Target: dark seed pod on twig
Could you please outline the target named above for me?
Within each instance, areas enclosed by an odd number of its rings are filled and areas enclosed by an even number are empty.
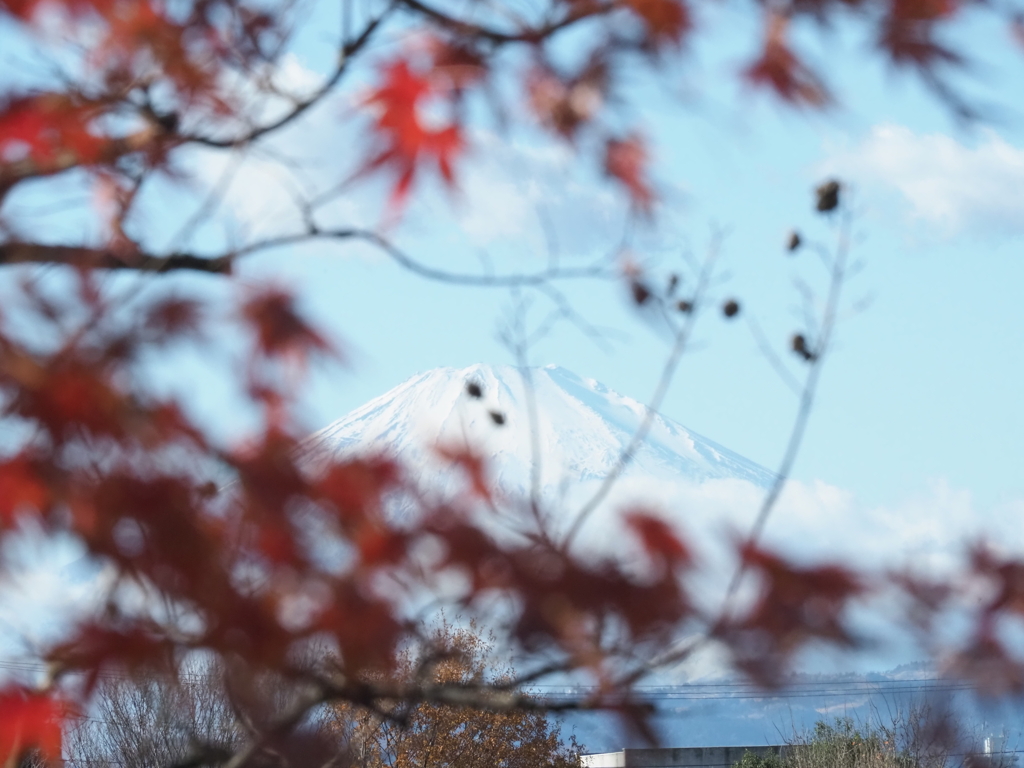
[[[674,273],[670,275],[667,286],[667,295],[669,296],[673,295],[675,291],[679,284],[679,276]]]
[[[466,385],[466,393],[471,397],[475,399],[481,398],[483,394],[482,387],[475,381],[469,381]]]
[[[156,121],[165,132],[169,133],[174,133],[178,130],[180,123],[180,117],[175,111],[159,114],[155,114]]]
[[[830,212],[839,206],[839,193],[842,185],[836,180],[832,179],[817,187],[815,191],[817,196],[816,209],[819,212]]]
[[[645,284],[638,280],[632,280],[630,286],[633,300],[638,305],[643,305],[651,298],[651,291]]]
[[[688,313],[692,311],[693,307],[692,302],[685,300],[679,300],[676,305],[677,311],[684,313]]]
[[[734,318],[740,311],[740,305],[735,299],[728,299],[722,306],[722,312],[726,318]]]
[[[806,338],[801,334],[795,334],[791,340],[791,346],[794,352],[800,356],[806,361],[810,362],[814,360],[816,356],[808,347]]]
[[[501,426],[505,424],[506,418],[504,413],[497,411],[488,411],[489,415],[492,420],[496,425]]]
[[[792,253],[799,249],[803,242],[800,234],[796,230],[790,231],[787,241],[787,250]]]

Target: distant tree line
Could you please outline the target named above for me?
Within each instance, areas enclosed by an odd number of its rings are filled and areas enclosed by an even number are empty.
[[[997,750],[986,754],[979,738],[945,706],[918,704],[904,709],[900,707],[877,723],[859,722],[850,717],[820,720],[809,731],[795,733],[780,754],[759,754],[747,751],[735,768],[1007,768],[1016,765],[1015,755]]]
[[[230,666],[196,667],[194,673],[174,678],[112,675],[98,682],[93,706],[73,723],[65,737],[65,765],[69,768],[196,768],[225,764],[254,733],[289,709],[289,686],[272,673],[256,680],[234,673]],[[560,727],[543,711],[488,711],[427,703],[415,705],[398,701],[387,707],[360,707],[349,703],[323,707],[281,738],[301,738],[305,767],[320,768],[575,768],[582,748],[573,738],[563,740]],[[386,681],[395,684],[421,682],[499,685],[514,678],[514,670],[494,671],[492,642],[473,626],[461,628],[444,621],[422,647],[403,651]],[[267,739],[248,764],[266,768],[295,764],[296,744],[277,744]],[[330,654],[312,654],[305,664],[331,664]]]

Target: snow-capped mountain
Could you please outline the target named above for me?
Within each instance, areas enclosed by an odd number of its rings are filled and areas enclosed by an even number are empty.
[[[525,374],[513,366],[477,365],[461,369],[441,368],[417,375],[313,435],[308,446],[314,453],[387,452],[397,457],[406,467],[427,469],[436,463],[436,447],[470,445],[490,458],[497,484],[506,490],[527,489],[535,457],[540,468],[542,489],[549,493],[570,484],[585,484],[602,479],[617,462],[648,412],[643,404],[557,366],[532,369]],[[771,483],[772,472],[662,416],[656,414],[646,439],[636,452],[625,475],[633,478],[664,479],[700,484],[710,480],[740,480],[762,489]],[[536,404],[535,426],[530,422],[530,391]]]

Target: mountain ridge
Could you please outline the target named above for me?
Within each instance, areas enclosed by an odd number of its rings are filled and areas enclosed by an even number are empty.
[[[539,447],[542,485],[550,491],[567,482],[599,481],[614,467],[647,414],[646,406],[591,379],[585,379],[557,365],[530,369],[527,374],[536,406],[536,420],[530,418],[530,391],[521,370],[513,366],[477,364],[463,368],[437,368],[416,375],[310,436],[308,448],[313,453],[345,454],[364,451],[381,451],[415,466],[430,466],[436,444],[471,444],[497,463],[497,483],[510,488],[525,487],[533,464],[532,445]],[[771,484],[775,474],[746,458],[660,414],[654,414],[647,437],[638,448],[626,472],[680,478],[699,483],[715,479],[741,479],[763,489]],[[466,389],[471,381],[479,387],[481,397],[475,398]]]

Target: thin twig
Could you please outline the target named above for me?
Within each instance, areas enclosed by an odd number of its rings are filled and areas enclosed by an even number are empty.
[[[721,233],[715,233],[707,255],[700,269],[690,308],[685,321],[676,332],[673,344],[654,392],[648,403],[644,418],[628,444],[619,456],[615,464],[605,477],[597,491],[583,506],[577,514],[563,542],[563,548],[568,548],[586,521],[607,496],[645,439],[663,402],[691,336],[716,264],[721,251]]]
[[[753,316],[748,315],[747,320],[748,327],[755,339],[762,354],[782,380],[793,392],[799,396],[803,390],[800,383],[786,367],[769,342],[759,324]]]
[[[849,214],[842,212],[836,254],[830,265],[830,284],[815,347],[811,352],[813,356],[808,362],[809,369],[803,386],[798,409],[784,454],[777,471],[774,482],[765,496],[754,522],[744,542],[745,547],[755,547],[762,534],[767,522],[790,475],[802,442],[813,406],[824,360],[831,344],[835,328],[850,249],[849,237],[851,223]],[[730,604],[747,570],[746,560],[742,558],[728,586],[722,605],[722,621],[728,614]]]
[[[210,147],[223,149],[244,146],[266,135],[277,131],[291,123],[330,94],[346,72],[351,58],[368,43],[384,21],[389,17],[396,7],[396,3],[390,3],[382,13],[369,22],[357,38],[343,45],[339,54],[338,63],[329,78],[309,97],[297,103],[293,109],[275,121],[254,128],[239,136],[228,139],[219,139],[195,134],[181,136],[183,141]]]
[[[609,3],[598,6],[582,6],[566,14],[560,19],[538,27],[529,28],[516,32],[507,32],[457,19],[419,0],[398,0],[407,8],[428,17],[437,23],[460,34],[476,37],[498,45],[520,42],[536,42],[544,40],[561,31],[583,20],[609,13],[619,7],[614,3]]]

